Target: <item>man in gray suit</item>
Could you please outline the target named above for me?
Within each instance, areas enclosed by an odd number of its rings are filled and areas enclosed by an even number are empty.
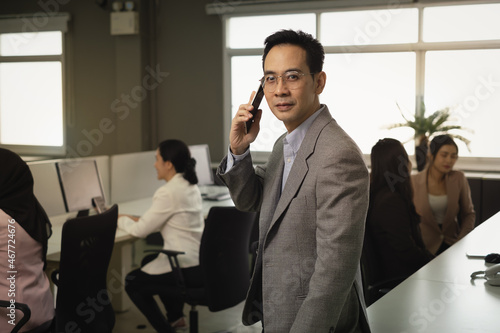
[[[284,123],[287,132],[277,140],[266,166],[253,167],[248,147],[258,134],[261,109],[256,113],[253,126],[247,134],[245,123],[253,117],[251,103],[240,106],[232,122],[230,134],[230,150],[218,169],[218,176],[229,187],[232,198],[237,208],[246,211],[260,211],[258,251],[254,273],[243,312],[243,323],[250,325],[261,320],[265,333],[286,332],[369,332],[359,269],[368,199],[369,176],[360,151],[353,141],[339,126],[330,114],[327,107],[318,101],[326,82],[326,74],[322,71],[324,51],[320,43],[307,33],[284,30],[266,38],[263,59],[264,76],[262,82],[267,103],[275,116]]]

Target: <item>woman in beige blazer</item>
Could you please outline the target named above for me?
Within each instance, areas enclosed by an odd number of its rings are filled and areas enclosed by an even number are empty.
[[[447,135],[438,135],[430,143],[427,168],[412,177],[414,193],[414,202],[417,212],[421,217],[420,227],[425,245],[430,252],[437,255],[462,238],[474,228],[475,220],[475,213],[471,198],[469,185],[463,172],[452,170],[458,156],[458,147],[451,137]]]

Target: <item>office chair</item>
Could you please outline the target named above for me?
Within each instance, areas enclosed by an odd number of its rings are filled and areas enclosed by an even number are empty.
[[[198,313],[196,309],[196,305],[208,306],[210,311],[217,312],[235,306],[245,299],[250,280],[249,269],[249,242],[252,226],[255,220],[256,213],[241,212],[234,207],[211,207],[205,223],[205,228],[201,240],[199,258],[203,283],[203,287],[193,287],[187,284],[179,265],[177,256],[185,252],[162,250],[150,250],[146,252],[161,252],[167,254],[173,271],[177,276],[178,287],[172,287],[166,286],[157,292],[161,294],[182,293],[187,304],[191,305],[190,318],[190,333],[198,333]]]
[[[361,258],[361,269],[363,286],[366,306],[369,306],[386,294],[401,282],[406,279],[406,276],[396,276],[389,279],[382,278],[382,273],[380,269],[379,256],[368,227],[366,228]]]
[[[62,226],[61,255],[59,269],[52,273],[52,279],[58,288],[56,301],[55,322],[55,332],[77,331],[83,333],[111,333],[115,323],[115,317],[106,285],[108,267],[114,245],[118,214],[118,207],[116,204],[101,214],[83,217],[79,217],[69,220]]]
[[[29,320],[31,316],[31,311],[28,305],[23,303],[15,302],[14,305],[15,309],[16,309],[20,310],[23,314],[23,318],[22,316],[21,320],[17,320],[17,315],[16,318],[16,325],[12,327],[11,333],[17,333]],[[4,300],[0,300],[0,307],[4,308],[8,308],[11,306],[11,302],[9,301]],[[7,318],[2,318],[2,320],[9,320],[9,317],[5,317]]]

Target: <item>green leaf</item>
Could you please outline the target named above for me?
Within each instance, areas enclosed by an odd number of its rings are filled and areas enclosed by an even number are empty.
[[[473,132],[471,130],[458,125],[450,124],[451,109],[447,107],[436,111],[427,117],[425,116],[426,108],[422,97],[416,97],[420,99],[420,107],[416,109],[412,119],[406,117],[398,103],[396,103],[401,115],[406,122],[388,125],[387,128],[390,129],[403,127],[407,127],[411,128],[415,131],[414,135],[414,139],[423,137],[428,138],[436,134],[447,134],[454,138],[464,142],[469,150],[470,152],[470,140],[460,135],[453,133],[449,133],[449,131],[458,130]]]

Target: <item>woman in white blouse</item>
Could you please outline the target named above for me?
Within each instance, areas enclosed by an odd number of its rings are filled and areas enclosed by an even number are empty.
[[[158,179],[163,179],[167,182],[154,193],[152,205],[141,218],[125,215],[120,215],[118,222],[119,227],[134,236],[144,238],[153,232],[160,231],[164,242],[163,249],[182,251],[187,254],[179,256],[179,261],[188,280],[199,280],[199,247],[204,225],[202,210],[202,198],[197,184],[198,180],[195,171],[195,163],[186,144],[179,140],[167,140],[160,143],[156,152],[156,161],[154,165],[157,172]],[[171,268],[167,256],[163,254],[147,256],[143,261],[142,267],[129,273],[126,278],[126,291],[134,303],[158,332],[174,332],[174,328],[182,328],[187,326],[183,311],[184,302],[181,297],[159,295],[167,311],[167,319],[162,313],[153,297],[157,292],[157,285],[175,284],[175,279],[171,272]]]

